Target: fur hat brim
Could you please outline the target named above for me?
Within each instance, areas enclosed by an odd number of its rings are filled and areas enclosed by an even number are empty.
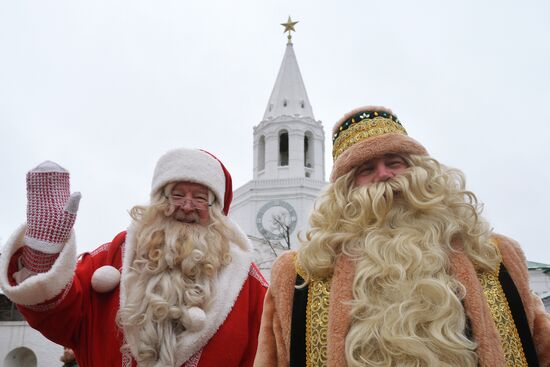
[[[336,160],[333,165],[330,181],[333,182],[341,176],[347,173],[354,168],[371,159],[382,156],[389,153],[400,154],[428,155],[427,151],[422,145],[412,138],[407,135],[391,133],[369,138],[355,144],[343,152]]]
[[[217,157],[210,153],[203,150],[181,148],[172,150],[163,155],[158,161],[153,176],[151,192],[151,200],[154,200],[162,188],[169,183],[184,181],[197,183],[208,187],[214,194],[222,207],[223,212],[227,215],[233,195],[232,190],[232,181],[231,176],[223,164]]]

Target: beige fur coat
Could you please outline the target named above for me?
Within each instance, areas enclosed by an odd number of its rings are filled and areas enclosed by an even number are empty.
[[[289,365],[290,335],[292,308],[296,275],[293,252],[287,252],[278,258],[272,269],[271,284],[265,299],[257,353],[254,367],[281,367]],[[463,252],[454,252],[450,255],[451,272],[466,288],[467,292],[464,302],[466,312],[471,322],[473,336],[478,345],[477,353],[479,357],[480,366],[505,366],[505,360],[499,336],[473,265]],[[529,326],[539,361],[540,367],[550,367],[550,315],[546,313],[540,298],[530,291],[525,257],[517,243],[503,236],[495,236],[504,264],[517,288],[523,303]],[[347,366],[344,348],[345,338],[350,324],[349,309],[345,302],[352,299],[351,288],[355,271],[355,265],[349,258],[341,256],[337,260],[332,280],[329,301],[328,341],[327,350],[327,367]]]

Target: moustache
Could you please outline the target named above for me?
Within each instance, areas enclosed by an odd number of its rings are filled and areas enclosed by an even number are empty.
[[[398,175],[386,181],[378,182],[371,185],[355,187],[349,193],[344,209],[343,216],[352,222],[358,221],[364,224],[380,224],[385,221],[387,215],[394,206],[398,203],[405,204],[407,195],[410,185],[410,177],[403,175]]]
[[[446,182],[439,180],[437,176],[433,177],[424,169],[420,167],[413,167],[409,171],[394,177],[386,181],[379,182],[371,185],[355,187],[349,193],[345,207],[344,213],[348,218],[352,218],[352,214],[370,218],[369,222],[373,221],[380,224],[385,221],[388,214],[392,209],[401,210],[405,210],[417,213],[432,209],[444,202],[446,195],[444,186]]]
[[[387,180],[364,186],[360,186],[353,188],[350,192],[350,199],[357,199],[358,197],[362,197],[372,202],[377,202],[381,200],[392,202],[395,196],[399,196],[410,188],[410,178],[404,175],[398,175]]]
[[[170,206],[166,208],[165,213],[164,213],[166,217],[170,217],[179,222],[190,224],[198,224],[200,219],[198,214],[194,211],[190,212],[186,212],[180,208],[174,206]]]

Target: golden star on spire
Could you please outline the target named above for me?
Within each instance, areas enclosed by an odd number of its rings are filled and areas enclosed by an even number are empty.
[[[286,23],[281,23],[281,25],[285,27],[283,33],[288,32],[288,37],[287,35],[288,40],[288,44],[292,43],[291,42],[292,37],[291,33],[292,31],[296,32],[294,27],[299,21],[292,22],[290,15]]]

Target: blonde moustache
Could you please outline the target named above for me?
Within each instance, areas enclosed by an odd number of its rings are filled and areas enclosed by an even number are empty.
[[[385,181],[366,186],[356,187],[350,190],[343,213],[343,218],[355,221],[359,218],[363,218],[362,225],[379,226],[385,223],[392,208],[401,207],[413,212],[431,209],[444,204],[445,196],[445,191],[439,187],[447,184],[429,176],[427,171],[420,167],[412,167],[406,172]]]
[[[343,212],[343,222],[346,223],[349,221],[360,222],[364,225],[373,226],[377,226],[383,223],[386,219],[387,215],[393,206],[397,197],[403,197],[403,193],[407,191],[410,185],[406,176],[401,175],[386,181],[380,182],[367,186],[361,186],[353,188],[349,193],[347,199],[347,203],[344,207]]]

